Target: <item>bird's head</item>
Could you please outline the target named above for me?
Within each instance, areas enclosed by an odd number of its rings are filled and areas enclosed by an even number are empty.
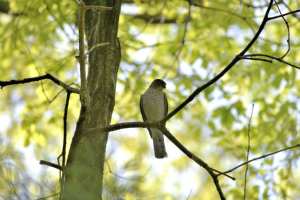
[[[166,88],[166,82],[161,79],[156,79],[151,83],[150,87],[161,91]]]

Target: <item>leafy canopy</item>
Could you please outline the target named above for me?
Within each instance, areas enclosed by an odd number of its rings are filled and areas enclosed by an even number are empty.
[[[150,1],[135,0],[123,2],[119,28],[122,56],[118,78],[116,100],[112,123],[142,120],[139,110],[139,98],[154,78],[164,78],[167,83],[166,93],[169,101],[169,110],[172,110],[189,96],[193,90],[211,79],[227,65],[249,42],[261,23],[268,1],[211,1],[205,0],[195,1],[190,8],[187,1]],[[298,101],[300,80],[296,69],[276,61],[272,63],[245,60],[238,63],[221,79],[201,93],[196,99],[166,124],[172,134],[190,150],[214,168],[224,172],[246,160],[248,124],[253,103],[254,105],[250,135],[251,139],[250,158],[258,156],[300,143],[298,119],[299,106]],[[0,16],[1,66],[0,74],[1,80],[20,79],[42,75],[47,71],[68,84],[79,84],[76,58],[78,38],[76,12],[77,14],[77,1],[57,0],[32,1],[10,0],[8,13]],[[107,199],[115,199],[121,196],[127,199],[140,198],[183,199],[190,195],[189,199],[217,199],[218,195],[211,179],[205,171],[197,166],[177,149],[173,144],[167,141],[168,159],[156,160],[153,155],[152,143],[146,129],[130,129],[111,133],[107,153],[103,196]],[[56,157],[61,153],[63,130],[63,111],[66,94],[58,86],[49,81],[6,87],[0,93],[1,120],[7,124],[1,131],[10,144],[20,150],[34,148],[34,158],[56,162]],[[286,198],[300,198],[300,186],[297,182],[300,150],[295,149],[250,164],[248,174],[247,195],[253,199]],[[247,53],[260,53],[280,57],[287,51],[287,27],[281,18],[269,22],[258,40]],[[284,60],[296,65],[300,63],[299,45],[299,15],[289,15],[285,17],[289,23],[291,50]],[[219,179],[227,198],[241,199],[243,195],[245,168],[240,168],[231,174],[236,178],[235,183],[225,177]],[[71,141],[79,112],[79,97],[72,94],[68,114],[68,146]],[[299,2],[285,0],[278,5],[283,13],[299,8]],[[45,195],[32,181],[28,193],[34,197]],[[58,171],[47,169],[46,174],[58,185]],[[270,16],[279,15],[278,10],[274,4]],[[0,176],[0,185],[8,181]],[[12,156],[11,160],[19,160]],[[8,167],[1,164],[2,169]],[[128,178],[121,178],[113,174]]]

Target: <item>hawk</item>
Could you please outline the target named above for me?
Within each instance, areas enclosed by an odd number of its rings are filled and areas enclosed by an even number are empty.
[[[141,95],[140,102],[140,108],[143,119],[145,122],[148,121],[157,121],[162,119],[167,115],[168,111],[168,104],[166,95],[163,93],[163,89],[166,88],[166,84],[163,80],[159,79],[155,79],[151,84],[144,94]],[[148,128],[149,133],[153,141],[155,157],[158,158],[164,158],[168,156],[165,148],[164,139],[163,133],[158,129],[154,128]]]

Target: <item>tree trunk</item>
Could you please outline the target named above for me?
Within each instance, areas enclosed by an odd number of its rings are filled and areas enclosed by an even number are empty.
[[[89,54],[89,65],[87,83],[90,106],[86,111],[82,109],[79,118],[74,136],[71,145],[65,172],[65,181],[62,198],[65,199],[102,199],[102,192],[103,170],[105,158],[105,151],[108,138],[108,133],[96,131],[87,133],[87,129],[96,127],[105,126],[110,124],[115,101],[115,92],[117,77],[117,73],[121,57],[120,52],[120,45],[117,36],[121,1],[119,0],[85,0],[87,6],[92,5],[114,7],[111,11],[87,10],[85,18],[85,25],[86,39],[88,43],[88,49],[99,43],[109,42],[109,45],[98,47]]]

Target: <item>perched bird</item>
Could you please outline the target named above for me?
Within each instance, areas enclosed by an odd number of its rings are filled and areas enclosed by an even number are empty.
[[[163,89],[166,88],[166,84],[163,80],[159,79],[155,79],[143,95],[141,95],[140,102],[140,108],[143,119],[145,122],[148,121],[157,121],[162,119],[167,115],[168,111],[168,104],[166,95],[163,93]],[[164,158],[168,156],[165,148],[164,139],[163,133],[158,129],[154,128],[148,128],[149,133],[153,141],[155,157],[158,158]]]

